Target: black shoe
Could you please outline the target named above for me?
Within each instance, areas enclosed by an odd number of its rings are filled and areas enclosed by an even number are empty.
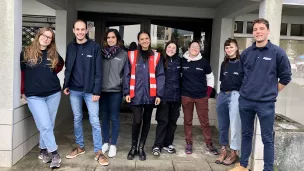
[[[166,147],[163,147],[164,150],[171,154],[176,153],[176,150],[173,145],[170,145]]]
[[[141,145],[138,150],[138,152],[139,160],[143,161],[146,160],[146,155],[144,149],[143,145],[142,147]]]
[[[137,153],[137,149],[136,146],[132,146],[132,147],[128,154],[127,158],[128,160],[132,160],[136,157],[134,156],[137,155],[138,151]]]
[[[152,150],[152,154],[155,156],[160,156],[161,152],[161,151],[159,147],[154,147]]]
[[[209,145],[207,145],[207,151],[208,151],[213,155],[219,155],[219,153],[217,149],[211,144]]]

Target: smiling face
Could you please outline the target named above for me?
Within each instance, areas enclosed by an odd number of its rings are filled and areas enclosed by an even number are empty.
[[[46,32],[43,32],[40,36],[38,40],[39,40],[40,47],[41,46],[45,48],[50,45],[50,42],[51,44],[53,38],[53,34],[49,31],[44,31]]]
[[[267,27],[264,23],[255,23],[253,27],[253,35],[257,43],[261,43],[269,40],[268,39],[268,38],[270,30]]]
[[[117,45],[117,38],[115,34],[113,33],[115,32],[109,32],[107,36],[107,42],[108,46],[111,46],[109,47]]]
[[[226,55],[230,58],[235,58],[236,56],[237,51],[238,49],[235,43],[230,43],[230,45],[229,46],[225,46],[225,51]]]
[[[143,34],[140,34],[138,42],[138,44],[140,44],[143,50],[148,50],[150,45],[150,38],[148,34],[144,33],[141,33]]]
[[[189,50],[190,57],[196,57],[200,52],[200,45],[196,42],[194,42],[190,45]]]
[[[166,51],[167,56],[171,57],[175,55],[177,50],[177,48],[175,44],[173,43],[171,43],[167,46]]]
[[[80,41],[84,40],[87,33],[86,24],[84,22],[80,21],[76,22],[74,25],[73,32],[75,35],[76,39]]]

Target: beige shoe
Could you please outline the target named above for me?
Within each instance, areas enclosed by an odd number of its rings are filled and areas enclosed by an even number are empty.
[[[249,169],[245,168],[238,163],[237,163],[233,169],[229,170],[230,171],[249,171]]]
[[[237,151],[233,150],[232,150],[230,154],[222,163],[223,164],[227,166],[231,165],[238,161],[239,159],[238,154],[237,156]]]
[[[227,151],[225,147],[222,147],[220,155],[216,160],[215,163],[218,164],[222,164],[225,159],[226,159],[227,155]]]
[[[95,154],[95,160],[97,160],[100,165],[104,166],[108,166],[109,165],[109,161],[107,157],[103,154],[101,150],[100,150],[96,153]]]
[[[80,148],[80,147],[78,144],[77,147],[73,148],[71,153],[67,155],[66,156],[67,159],[71,159],[77,157],[78,155],[85,154],[85,148]]]

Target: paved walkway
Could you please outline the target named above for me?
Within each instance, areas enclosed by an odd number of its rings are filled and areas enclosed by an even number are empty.
[[[84,118],[84,133],[86,149],[86,154],[73,159],[68,160],[64,158],[68,151],[69,153],[74,142],[73,127],[72,120],[65,122],[56,128],[55,132],[60,154],[63,158],[61,168],[55,170],[60,171],[136,171],[213,171],[228,171],[231,167],[220,165],[214,163],[216,156],[209,155],[206,151],[201,132],[200,127],[196,126],[193,127],[194,141],[193,155],[186,155],[184,152],[184,145],[185,147],[183,126],[178,126],[175,137],[174,143],[177,150],[177,154],[170,154],[163,152],[160,157],[154,157],[151,153],[151,149],[154,141],[156,125],[151,125],[150,132],[146,144],[147,161],[139,161],[138,158],[131,161],[126,159],[128,151],[129,151],[131,142],[131,114],[122,114],[121,119],[121,129],[117,147],[118,149],[117,156],[110,159],[110,165],[106,167],[100,166],[93,158],[94,154],[93,149],[91,127],[88,120]],[[37,157],[39,150],[38,145],[22,159],[12,168],[6,169],[0,167],[0,171],[50,171],[49,164],[42,163]],[[212,127],[212,131],[213,139],[219,149],[218,140],[218,133],[216,128]]]

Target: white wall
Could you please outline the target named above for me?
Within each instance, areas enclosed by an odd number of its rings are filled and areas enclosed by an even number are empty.
[[[23,14],[32,15],[42,15],[51,16],[55,16],[55,10],[41,3],[36,0],[23,0],[22,12]]]

